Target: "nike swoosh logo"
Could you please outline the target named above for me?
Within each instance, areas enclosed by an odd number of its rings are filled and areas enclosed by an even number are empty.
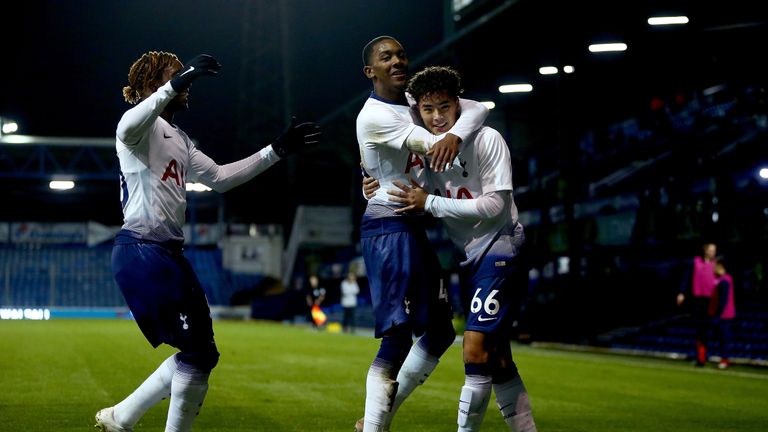
[[[494,320],[498,318],[499,317],[487,317],[479,316],[478,319],[478,321],[482,322]]]
[[[165,133],[163,134],[164,136],[164,138],[169,139],[167,138],[171,138],[173,137]]]
[[[180,76],[183,76],[188,73],[194,70],[195,69],[194,66],[189,66],[189,69],[182,73]]]

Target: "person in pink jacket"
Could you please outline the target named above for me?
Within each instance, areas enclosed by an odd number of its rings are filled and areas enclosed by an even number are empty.
[[[734,297],[734,285],[732,276],[728,274],[723,261],[719,259],[714,266],[715,288],[712,294],[709,310],[712,322],[712,327],[717,337],[719,344],[721,358],[718,364],[718,369],[725,369],[730,366],[728,345],[731,338],[731,324],[736,315]]]
[[[703,244],[702,255],[694,257],[688,276],[684,280],[677,298],[677,304],[682,305],[685,301],[691,310],[693,320],[696,327],[696,366],[703,366],[706,362],[707,357],[706,348],[708,329],[710,323],[709,314],[709,309],[712,293],[715,287],[714,268],[717,252],[717,247],[713,242]]]

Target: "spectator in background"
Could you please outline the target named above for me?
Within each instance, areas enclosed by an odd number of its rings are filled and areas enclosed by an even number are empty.
[[[677,304],[681,305],[687,300],[696,330],[696,366],[703,366],[707,360],[706,344],[708,329],[710,320],[709,311],[712,294],[715,288],[714,268],[717,252],[716,244],[708,242],[703,245],[702,255],[695,257],[689,267],[686,278],[684,279],[677,297]]]
[[[341,283],[341,304],[343,311],[342,327],[344,332],[350,333],[354,331],[355,321],[355,312],[357,305],[357,297],[360,291],[356,276],[353,271],[350,271],[345,279]]]
[[[728,274],[724,263],[720,258],[714,265],[715,288],[712,294],[709,310],[712,321],[712,327],[716,333],[719,344],[721,358],[718,364],[718,369],[725,369],[730,366],[728,345],[731,337],[731,324],[735,316],[734,287],[732,275]]]
[[[311,313],[314,306],[320,307],[326,296],[326,289],[320,285],[318,276],[313,274],[309,278],[309,283],[306,294],[307,316],[314,328],[319,328],[318,324]]]

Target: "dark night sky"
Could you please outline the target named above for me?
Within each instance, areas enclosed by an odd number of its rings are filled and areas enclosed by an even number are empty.
[[[112,0],[32,1],[17,4],[21,10],[12,18],[6,14],[1,30],[6,52],[0,68],[0,114],[18,120],[22,133],[34,135],[74,136],[112,136],[119,117],[130,106],[122,100],[121,88],[125,85],[129,65],[146,50],[175,51],[183,61],[203,52],[213,54],[224,67],[218,78],[199,80],[192,92],[190,111],[177,116],[176,121],[192,136],[203,142],[231,138],[234,132],[241,61],[244,0],[228,1],[187,0],[183,1]],[[442,36],[442,0],[333,1],[291,0],[287,4],[291,50],[287,57],[294,81],[291,90],[295,104],[289,110],[304,118],[319,119],[339,104],[364,91],[369,85],[361,72],[359,52],[364,43],[378,34],[391,34],[401,39],[413,56],[439,42]],[[273,39],[260,42],[264,44],[275,43]],[[282,73],[277,66],[271,73]]]
[[[733,81],[763,84],[768,76],[768,62],[763,50],[768,20],[756,1],[732,0],[726,4],[686,0],[651,0],[617,1],[520,0],[478,29],[427,60],[428,64],[450,64],[462,71],[468,98],[495,98],[497,106],[488,122],[505,134],[518,167],[526,165],[531,152],[558,153],[558,145],[577,142],[583,130],[622,120],[648,108],[651,98]],[[200,143],[200,148],[221,164],[241,158],[271,142],[283,127],[282,123],[239,142],[237,132],[242,95],[261,101],[243,86],[245,0],[212,1],[148,0],[32,0],[15,4],[16,13],[4,12],[0,34],[4,42],[0,70],[0,115],[18,121],[22,134],[79,137],[112,137],[119,118],[130,106],[121,98],[130,64],[146,50],[175,51],[183,61],[203,52],[216,56],[224,67],[218,77],[200,79],[192,89],[189,111],[176,115],[175,122]],[[287,79],[290,96],[287,108],[262,103],[263,109],[318,121],[371,88],[362,73],[360,50],[368,40],[383,33],[398,37],[414,61],[444,41],[444,0],[285,0],[283,4],[265,0],[253,4],[284,5],[286,28],[283,50],[262,58],[256,78],[269,85],[276,78]],[[317,203],[332,195],[329,205],[345,204],[357,193],[353,118],[345,118],[325,135],[324,150],[300,161],[279,164],[249,183],[225,194],[231,212],[258,223],[290,220],[295,203]],[[644,18],[660,10],[687,12],[693,21],[683,29],[649,29]],[[630,49],[622,55],[590,56],[585,45],[606,33],[629,41]],[[530,95],[500,96],[495,88],[507,80],[533,81],[536,90]],[[537,76],[538,66],[559,62],[576,64],[577,73],[555,79]],[[268,51],[282,40],[277,26],[263,29],[261,37],[246,52]],[[111,200],[112,206],[104,219],[119,220],[119,208],[113,184],[98,199]],[[17,209],[36,204],[15,178],[11,189],[19,189]],[[333,193],[306,187],[308,180],[320,178],[334,187]],[[267,205],[251,210],[254,195]],[[73,201],[63,211],[82,208],[82,202]],[[50,197],[40,196],[38,205],[48,206]],[[485,5],[502,5],[503,1],[487,1]],[[425,65],[412,63],[412,72]]]

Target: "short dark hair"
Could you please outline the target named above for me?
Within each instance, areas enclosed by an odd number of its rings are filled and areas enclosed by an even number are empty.
[[[443,91],[447,92],[450,97],[458,97],[463,91],[461,84],[461,77],[459,73],[452,68],[444,66],[430,66],[415,74],[409,81],[406,91],[418,102],[424,97]]]
[[[401,45],[395,38],[387,35],[382,35],[373,39],[366,44],[363,49],[362,54],[362,58],[364,66],[369,66],[371,62],[371,57],[373,50],[374,46],[380,41],[389,39],[394,41]]]

